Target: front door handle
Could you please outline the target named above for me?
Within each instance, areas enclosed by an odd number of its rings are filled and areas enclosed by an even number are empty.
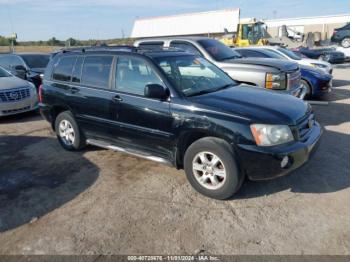
[[[121,97],[118,95],[117,95],[113,97],[113,101],[115,102],[119,102],[123,101],[122,97]]]
[[[71,93],[74,94],[79,92],[81,90],[79,88],[73,87],[71,88],[70,89]]]

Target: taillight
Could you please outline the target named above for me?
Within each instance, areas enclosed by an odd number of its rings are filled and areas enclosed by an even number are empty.
[[[42,102],[42,85],[40,85],[38,91],[38,99],[41,104]]]

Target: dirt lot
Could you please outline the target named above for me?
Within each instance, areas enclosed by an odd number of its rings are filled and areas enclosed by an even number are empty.
[[[227,201],[217,201],[203,197],[194,191],[187,182],[183,172],[172,168],[112,151],[91,148],[79,153],[66,152],[60,147],[48,125],[38,115],[28,114],[0,120],[0,254],[192,254],[200,252],[212,254],[350,254],[350,74],[350,69],[337,69],[335,73],[334,90],[327,98],[332,101],[329,106],[313,106],[318,119],[325,129],[320,147],[308,165],[290,175],[276,180],[263,182],[246,182],[235,199]]]

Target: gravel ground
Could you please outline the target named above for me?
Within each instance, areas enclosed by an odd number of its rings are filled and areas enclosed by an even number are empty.
[[[0,254],[193,254],[197,253],[216,254],[350,254],[350,82],[350,69],[335,69],[334,92],[328,95],[329,105],[314,105],[316,116],[325,129],[320,147],[309,164],[289,175],[275,180],[262,182],[246,182],[237,196],[230,201],[217,201],[203,197],[194,191],[186,180],[183,172],[172,168],[123,154],[91,147],[80,153],[65,152],[59,145],[48,124],[35,114],[27,114],[0,120]]]

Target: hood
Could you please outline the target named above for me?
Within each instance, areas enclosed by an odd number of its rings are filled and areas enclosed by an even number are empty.
[[[26,81],[14,76],[9,76],[11,77],[0,77],[0,90],[10,89],[17,88],[25,87],[29,86],[27,81]]]
[[[290,95],[284,94],[280,94],[275,91],[271,91],[247,85],[241,85],[220,91],[198,96],[190,97],[189,100],[194,103],[200,108],[204,108],[212,111],[225,113],[247,118],[253,123],[280,124],[295,125],[297,121],[305,115],[310,109],[309,104]]]
[[[320,64],[324,65],[328,67],[331,67],[331,64],[327,62],[315,59],[304,58],[303,57],[301,61],[305,61],[306,62],[305,65],[306,63],[313,64]]]
[[[332,75],[329,74],[322,70],[323,69],[316,68],[309,66],[304,65],[300,65],[301,72],[302,78],[304,74],[311,74],[315,77],[320,78],[318,79],[330,80],[332,79]]]
[[[228,63],[245,64],[258,65],[263,66],[272,67],[285,72],[295,71],[299,69],[299,67],[297,63],[290,61],[278,59],[266,58],[240,58],[238,59],[234,59],[226,60],[223,62]]]

